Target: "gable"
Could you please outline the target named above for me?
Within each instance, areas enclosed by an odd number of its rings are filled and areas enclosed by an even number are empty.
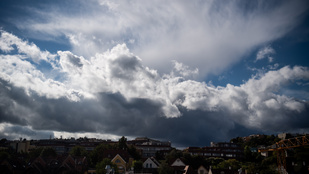
[[[158,168],[159,167],[152,159],[148,158],[143,164],[143,168]]]
[[[171,166],[186,166],[178,157],[172,164]]]
[[[118,153],[111,161],[116,164],[123,163],[121,164],[126,164],[126,162]]]
[[[208,170],[203,166],[200,166],[198,169],[198,174],[208,174]]]
[[[121,156],[121,157],[124,161],[129,162],[130,156],[127,151],[123,150],[105,150],[103,153],[102,157],[104,157],[101,159],[108,158],[112,160],[117,154]]]

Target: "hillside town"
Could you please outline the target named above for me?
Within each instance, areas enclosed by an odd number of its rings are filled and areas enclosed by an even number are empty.
[[[188,147],[183,149],[179,149],[172,147],[172,143],[168,141],[162,141],[144,137],[139,137],[132,140],[122,137],[117,141],[96,139],[87,137],[75,139],[54,138],[38,140],[29,140],[25,139],[15,140],[0,139],[0,169],[1,173],[29,173],[33,174],[40,173],[57,173],[66,174],[70,173],[93,174],[198,174],[251,174],[288,173],[309,173],[309,137],[305,134],[295,134],[283,133],[278,135],[252,135],[245,137],[237,137],[232,139],[228,142],[212,142],[208,145],[201,147]],[[279,155],[281,151],[285,152],[283,156]],[[280,145],[281,141],[285,145]]]

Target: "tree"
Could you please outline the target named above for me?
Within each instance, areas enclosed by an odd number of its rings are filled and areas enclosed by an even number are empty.
[[[240,162],[235,159],[229,159],[221,162],[216,166],[215,167],[215,168],[222,169],[230,169],[230,168],[234,170],[239,170],[237,169],[241,168],[241,166]]]
[[[43,150],[43,149],[41,146],[40,148],[36,148],[32,149],[31,150],[29,153],[30,158],[33,159],[39,157]]]
[[[158,169],[159,174],[169,174],[173,173],[173,169],[165,162],[162,162],[159,168]]]
[[[175,160],[175,159],[183,157],[183,155],[182,151],[175,149],[174,149],[168,153],[165,157],[166,161],[168,161]]]
[[[84,147],[80,146],[75,146],[71,149],[70,153],[71,155],[76,156],[87,156],[88,154],[88,153],[85,149]]]
[[[235,143],[241,146],[242,148],[244,144],[244,141],[242,137],[237,137],[230,140],[231,143]]]
[[[90,164],[91,167],[95,167],[96,164],[103,159],[103,154],[105,150],[114,149],[116,149],[116,147],[108,144],[101,144],[98,146],[89,154]]]
[[[136,146],[130,145],[132,146],[128,146],[128,153],[136,160],[137,160],[141,159],[141,155],[140,154],[135,147]]]
[[[7,140],[6,138],[2,138],[0,141],[0,144],[4,144],[8,141]]]
[[[207,163],[211,166],[216,166],[220,163],[224,161],[224,159],[222,158],[214,157],[216,158],[212,157],[207,159]]]
[[[56,151],[52,148],[50,147],[45,147],[41,152],[40,156],[43,157],[56,157],[57,155]]]
[[[140,172],[143,168],[143,162],[139,160],[137,161],[133,161],[134,172]]]
[[[118,173],[118,169],[117,165],[113,164],[110,159],[106,158],[104,159],[100,162],[96,164],[96,173],[99,174],[106,174],[106,169],[105,169],[107,165],[111,166],[112,169],[114,169],[115,173],[116,174]]]
[[[251,151],[249,146],[245,146],[244,151],[244,156],[245,160],[249,162],[253,162],[254,161],[252,152]]]
[[[123,135],[122,138],[119,139],[118,145],[119,149],[126,150],[128,150],[126,149],[128,148],[126,143],[127,141],[127,137],[126,139]]]
[[[0,161],[10,158],[10,154],[8,152],[4,151],[0,151]]]

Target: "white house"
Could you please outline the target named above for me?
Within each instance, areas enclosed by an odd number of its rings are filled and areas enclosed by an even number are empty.
[[[143,166],[143,168],[159,168],[160,164],[159,163],[155,158],[151,157],[149,158],[148,158],[144,161]]]
[[[172,164],[171,166],[175,167],[178,166],[187,166],[183,163],[185,162],[182,162],[178,157]]]

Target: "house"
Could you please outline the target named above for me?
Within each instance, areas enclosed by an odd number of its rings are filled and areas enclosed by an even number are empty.
[[[82,173],[86,171],[87,171],[87,161],[86,157],[76,157],[69,155],[60,155],[56,157],[38,157],[31,162],[28,163],[28,167],[25,171],[24,173],[32,173],[30,174],[37,173]]]
[[[197,172],[197,174],[208,174],[209,172],[205,167],[201,165],[198,169]]]
[[[155,169],[159,168],[160,164],[154,157],[149,157],[151,158],[148,158],[144,161],[143,166],[143,168],[150,168]]]
[[[175,174],[181,174],[185,173],[186,164],[179,158],[177,158],[171,165],[172,169],[173,168],[175,172]]]
[[[143,161],[143,169],[140,171],[137,172],[146,173],[157,174],[158,172],[158,168],[160,167],[160,163],[153,157],[148,157],[150,158],[145,158]]]
[[[178,158],[170,165],[173,167],[180,167],[178,166],[185,167],[186,166],[184,162],[179,158]]]
[[[127,162],[118,154],[110,161],[115,164],[116,164],[118,168],[118,172],[121,174],[124,174],[127,170]]]
[[[87,171],[88,165],[86,157],[84,157],[74,156],[68,155],[63,161],[60,167],[60,169],[64,170],[65,171],[73,171],[81,173]]]
[[[112,162],[117,165],[119,173],[124,173],[128,171],[131,167],[132,165],[133,159],[129,154],[127,151],[123,150],[107,150],[103,152],[103,159],[105,158],[109,158],[111,161]]]
[[[21,160],[17,158],[15,159],[6,159],[0,162],[0,171],[1,171],[0,173],[14,173],[18,174],[19,173],[23,173],[24,169],[25,171],[26,165],[22,160]]]

